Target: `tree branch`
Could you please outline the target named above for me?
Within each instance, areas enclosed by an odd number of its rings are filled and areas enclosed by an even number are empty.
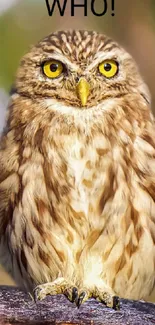
[[[75,305],[69,302],[63,295],[51,296],[46,297],[43,301],[39,301],[36,305],[31,299],[29,295],[17,288],[8,286],[0,286],[0,325],[5,324],[10,325],[15,324],[30,325],[51,325],[58,324],[65,325],[69,324],[96,325],[146,325],[155,325],[155,304],[150,303],[146,303],[142,301],[121,300],[121,311],[115,311],[107,307],[93,299],[90,299],[78,309]]]

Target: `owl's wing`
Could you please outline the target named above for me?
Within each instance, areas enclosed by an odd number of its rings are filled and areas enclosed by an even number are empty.
[[[19,188],[19,176],[17,172],[18,168],[18,152],[17,147],[13,140],[13,133],[12,135],[11,132],[7,135],[3,135],[1,138],[0,143],[0,238],[2,237],[9,223],[12,218],[13,209],[15,202],[15,198]]]
[[[140,185],[142,190],[143,190],[149,194],[155,203],[155,119],[152,114],[153,113],[149,112],[150,118],[142,122],[142,124],[141,128],[138,132],[138,134],[135,139],[134,146],[132,161],[133,168],[137,175],[139,180],[139,185]]]

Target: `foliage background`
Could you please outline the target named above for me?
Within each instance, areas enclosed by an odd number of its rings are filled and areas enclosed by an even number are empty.
[[[1,131],[4,123],[5,111],[7,100],[7,95],[14,79],[15,75],[21,56],[26,53],[29,47],[48,34],[56,30],[73,29],[94,29],[100,32],[105,33],[112,37],[123,45],[134,57],[138,64],[142,74],[150,89],[152,96],[152,108],[155,114],[155,23],[155,0],[115,0],[115,16],[111,16],[111,7],[110,9],[111,0],[107,0],[108,4],[108,10],[105,16],[99,17],[94,16],[90,10],[90,0],[88,0],[88,16],[84,17],[82,8],[75,8],[75,17],[71,17],[70,10],[70,0],[68,0],[67,8],[63,17],[60,17],[58,9],[51,18],[48,15],[45,0],[0,0],[0,129]],[[0,271],[0,284],[13,284],[12,280],[2,271]],[[101,12],[103,4],[102,0],[96,0],[96,9]],[[76,0],[75,3],[83,3],[82,0]],[[63,0],[59,1],[63,4]],[[155,294],[153,298],[155,302]]]

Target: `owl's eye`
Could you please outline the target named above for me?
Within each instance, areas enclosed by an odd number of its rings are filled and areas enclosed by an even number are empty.
[[[118,63],[116,61],[112,60],[107,60],[103,61],[103,62],[99,64],[99,70],[102,75],[103,75],[107,78],[111,78],[113,77],[117,74],[118,70]]]
[[[60,61],[54,60],[50,60],[52,61],[48,61],[43,64],[43,71],[44,73],[47,77],[52,79],[55,78],[59,77],[63,71],[63,65]]]

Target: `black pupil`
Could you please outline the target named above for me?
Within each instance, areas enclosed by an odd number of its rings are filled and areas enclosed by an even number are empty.
[[[105,71],[110,71],[111,69],[112,68],[110,63],[105,63],[104,66]]]
[[[53,62],[50,66],[51,73],[52,72],[56,72],[56,71],[58,68],[58,64],[54,63]]]

